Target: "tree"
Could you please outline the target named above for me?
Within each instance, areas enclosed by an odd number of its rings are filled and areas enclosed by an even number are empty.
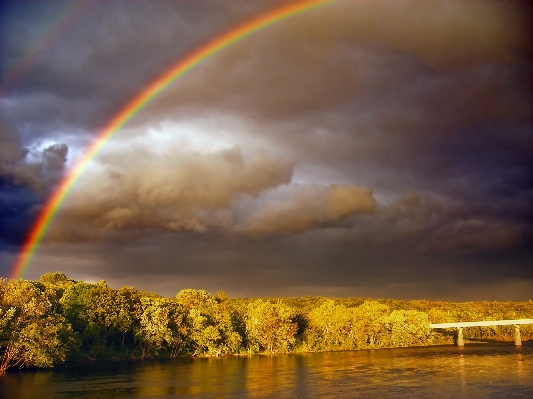
[[[65,316],[72,325],[75,332],[79,333],[82,341],[82,348],[92,356],[98,357],[107,356],[110,348],[108,340],[115,334],[119,334],[124,321],[121,317],[121,311],[115,304],[115,291],[108,287],[104,281],[93,284],[82,282],[77,282],[66,289],[60,301]]]
[[[204,314],[213,314],[218,305],[217,300],[210,294],[204,290],[188,289],[184,289],[179,292],[176,296],[176,300],[184,307],[185,311],[189,311],[194,308]]]
[[[55,272],[53,273],[47,273],[43,275],[39,278],[39,283],[45,287],[45,292],[52,303],[57,312],[60,313],[59,304],[59,299],[62,297],[65,290],[77,282],[71,279],[70,279],[63,274],[64,273]]]
[[[220,293],[217,298],[214,297],[205,290],[199,290],[187,289],[181,291],[177,294],[176,299],[183,307],[187,314],[186,322],[189,330],[187,342],[188,348],[194,355],[203,354],[213,356],[225,355],[231,353],[237,352],[242,341],[242,337],[234,328],[232,321],[232,316],[228,304],[227,295]]]
[[[268,353],[285,352],[295,343],[295,335],[299,326],[292,320],[295,314],[295,310],[279,301],[274,304],[263,300],[256,300],[248,305],[246,317],[246,330],[248,339],[251,345],[250,351],[256,351],[263,350]]]
[[[388,317],[388,321],[390,336],[390,340],[388,346],[400,347],[407,346],[427,344],[431,334],[428,316],[426,313],[413,310],[394,310]]]
[[[354,309],[354,337],[359,348],[377,348],[387,346],[388,340],[387,320],[390,310],[389,306],[380,303],[376,301],[366,301],[361,305]]]
[[[353,311],[343,305],[335,305],[334,300],[326,300],[322,305],[314,309],[309,313],[308,318],[307,344],[309,345],[309,349],[316,350],[341,349],[354,349],[355,345],[353,337],[353,329],[352,325],[353,319]]]
[[[50,367],[65,360],[66,354],[76,343],[71,327],[63,317],[53,311],[53,306],[44,292],[44,287],[29,281],[21,280],[12,280],[8,282],[2,279],[0,283],[0,350],[0,374],[4,373],[7,369],[17,367]]]
[[[229,302],[229,297],[227,293],[226,292],[222,290],[217,292],[214,297],[216,301],[220,304],[221,303],[226,303],[228,300]]]
[[[166,345],[171,345],[173,340],[172,332],[170,327],[171,321],[172,306],[171,301],[165,298],[141,297],[142,311],[140,319],[140,327],[136,335],[140,338],[141,351],[141,359],[151,354],[155,353]]]
[[[132,336],[140,327],[140,323],[142,311],[141,295],[132,287],[124,286],[114,293],[114,298],[116,317],[115,323],[117,330],[122,334],[121,345],[124,346],[125,336],[128,331]]]

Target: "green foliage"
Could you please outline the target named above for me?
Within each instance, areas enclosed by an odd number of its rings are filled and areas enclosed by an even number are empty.
[[[124,286],[114,293],[114,305],[116,314],[114,326],[122,336],[121,342],[121,346],[123,346],[125,341],[125,336],[128,332],[132,337],[140,328],[140,322],[143,309],[141,296],[133,287]]]
[[[115,306],[116,292],[107,286],[103,280],[98,283],[92,284],[81,282],[77,282],[66,289],[63,295],[59,301],[62,307],[63,313],[72,326],[75,332],[79,334],[82,342],[82,349],[92,357],[100,358],[107,357],[108,353],[108,348],[113,335],[120,331],[121,324],[126,323],[120,316],[125,314],[120,311],[119,307]]]
[[[181,313],[183,312],[182,308],[175,300],[163,298],[145,297],[141,298],[142,311],[140,315],[140,322],[136,334],[140,342],[141,354],[141,358],[151,355],[156,354],[165,347],[171,347],[184,339],[180,334],[180,329],[182,322]]]
[[[7,369],[17,367],[50,367],[65,360],[67,352],[77,343],[71,328],[64,318],[53,311],[54,307],[47,296],[42,286],[33,282],[21,280],[15,281],[0,280],[0,374],[4,373]]]
[[[157,294],[140,292],[131,287],[112,289],[103,281],[91,284],[70,279],[60,273],[47,273],[37,281],[10,281],[0,278],[0,374],[13,367],[51,367],[71,357],[93,358],[174,356],[220,356],[239,353],[274,353],[296,351],[346,350],[451,343],[456,330],[430,330],[429,323],[435,323],[501,319],[533,318],[533,302],[474,302],[462,303],[417,301],[371,300],[364,298],[345,298],[329,299],[321,297],[246,299],[231,299],[222,290],[214,296],[203,290],[184,289],[173,298],[165,298]],[[463,330],[464,339],[487,339],[513,341],[514,326],[469,327]],[[521,325],[522,340],[533,339],[533,325]]]
[[[214,297],[204,290],[200,290],[186,289],[179,292],[176,299],[183,307],[187,313],[186,322],[188,329],[187,349],[194,355],[200,355],[219,356],[238,352],[242,339],[242,337],[234,327],[234,319],[228,304],[227,295],[219,293]]]

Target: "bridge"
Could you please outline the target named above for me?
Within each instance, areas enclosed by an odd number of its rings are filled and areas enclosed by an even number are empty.
[[[457,345],[461,347],[464,346],[463,331],[461,330],[465,327],[492,326],[501,325],[515,325],[515,345],[520,346],[522,345],[520,333],[520,325],[525,324],[533,324],[533,319],[518,319],[516,320],[492,320],[488,321],[468,322],[444,323],[430,324],[430,328],[457,328],[458,330]]]

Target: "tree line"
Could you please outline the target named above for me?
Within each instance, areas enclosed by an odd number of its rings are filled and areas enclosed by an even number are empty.
[[[47,273],[37,281],[0,279],[0,374],[11,368],[34,367],[50,367],[70,359],[140,358],[162,356],[221,356],[233,354],[244,354],[363,349],[453,343],[455,330],[431,330],[428,323],[505,319],[533,318],[533,302],[470,302],[464,303],[417,301],[374,300],[363,298],[332,299],[319,297],[264,299],[230,299],[223,291],[211,296],[206,290],[184,289],[171,299],[125,286],[115,291],[103,281],[92,283],[72,280],[61,273]],[[468,327],[464,332],[465,338],[476,339],[513,340],[514,326]],[[525,324],[521,329],[523,339],[533,339],[533,327]]]

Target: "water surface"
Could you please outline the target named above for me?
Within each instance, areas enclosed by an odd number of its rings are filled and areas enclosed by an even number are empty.
[[[10,371],[0,379],[0,396],[7,398],[189,398],[194,397],[217,398],[474,398],[533,398],[533,343],[527,343],[522,347],[517,348],[510,344],[470,344],[463,349],[453,346],[426,347],[264,356],[213,358],[166,359],[138,361],[106,361],[63,365],[49,370]]]

